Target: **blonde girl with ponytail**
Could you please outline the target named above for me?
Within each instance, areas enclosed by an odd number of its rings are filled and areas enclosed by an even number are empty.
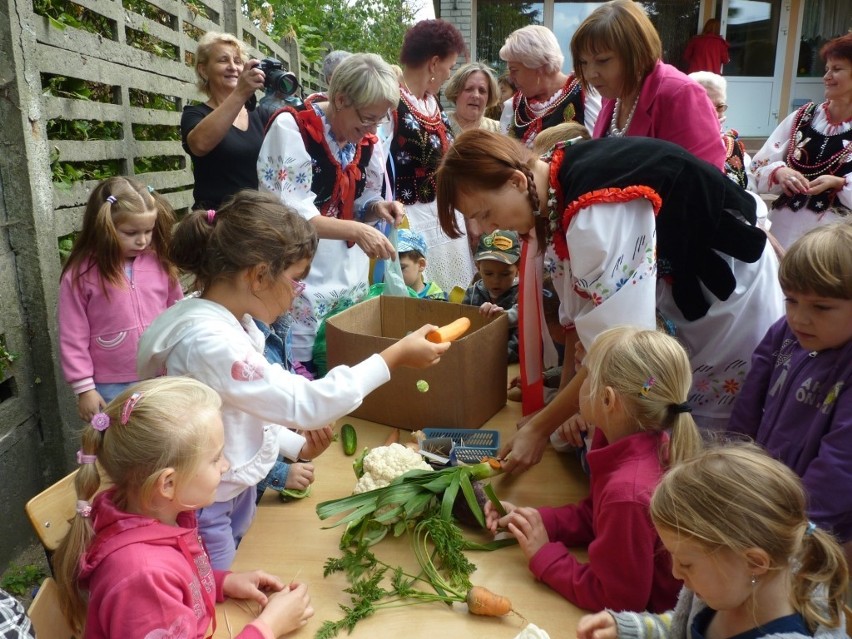
[[[651,496],[669,463],[689,458],[701,449],[701,437],[691,415],[687,398],[691,382],[691,369],[685,349],[673,338],[659,331],[622,326],[599,333],[584,361],[587,375],[580,389],[580,414],[587,423],[596,426],[592,446],[587,456],[591,479],[589,498],[579,503],[553,508],[528,508],[502,502],[507,514],[501,517],[490,504],[486,508],[488,525],[492,531],[505,528],[517,538],[534,576],[580,607],[591,610],[609,608],[662,612],[673,607],[681,584],[671,573],[671,562],[647,514]],[[580,563],[569,551],[569,547],[588,545],[589,563]]]
[[[733,444],[708,450],[673,468],[664,478],[651,500],[651,518],[672,558],[674,575],[685,583],[674,610],[661,616],[609,610],[581,618],[577,631],[578,639],[655,638],[685,639],[689,637],[733,637],[793,639],[841,639],[845,637],[843,606],[850,576],[841,548],[831,535],[807,519],[805,490],[796,474],[753,444]]]
[[[54,556],[55,575],[60,586],[62,612],[74,629],[86,639],[129,639],[158,636],[203,639],[215,615],[215,604],[229,597],[254,600],[264,608],[259,617],[237,636],[243,639],[280,636],[302,626],[313,613],[305,584],[285,584],[264,571],[240,573],[212,570],[197,531],[195,511],[210,504],[228,463],[223,455],[224,431],[220,414],[221,399],[211,388],[186,377],[165,377],[138,383],[117,396],[84,427],[78,461],[81,465],[74,482],[77,494],[76,513],[69,532]]]

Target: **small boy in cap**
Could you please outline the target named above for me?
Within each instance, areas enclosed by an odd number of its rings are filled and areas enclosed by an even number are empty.
[[[518,234],[513,231],[498,230],[481,237],[474,259],[476,263],[480,279],[467,289],[462,303],[479,306],[481,314],[492,315],[496,312],[507,312],[509,321],[508,362],[514,363],[519,361],[517,296],[518,292],[518,268],[517,263],[520,257],[520,248]]]
[[[398,240],[397,247],[399,258],[399,263],[405,284],[416,293],[419,298],[446,301],[447,296],[436,283],[425,281],[423,274],[427,264],[426,257],[427,249],[425,240],[419,232],[409,229],[400,228],[398,232]]]

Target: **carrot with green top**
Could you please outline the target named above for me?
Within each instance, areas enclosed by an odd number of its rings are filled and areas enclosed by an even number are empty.
[[[465,603],[470,614],[499,617],[515,612],[508,598],[498,595],[481,586],[473,586],[468,577],[476,568],[463,554],[462,549],[485,548],[465,539],[453,523],[436,514],[419,522],[412,530],[412,548],[421,570],[417,575],[406,572],[402,567],[387,564],[363,546],[355,549],[343,548],[343,557],[330,559],[324,565],[324,576],[339,572],[345,573],[352,586],[345,591],[351,594],[351,604],[341,607],[346,616],[336,621],[325,621],[317,633],[315,639],[331,639],[344,629],[350,632],[357,622],[383,609],[410,605],[434,603]]]

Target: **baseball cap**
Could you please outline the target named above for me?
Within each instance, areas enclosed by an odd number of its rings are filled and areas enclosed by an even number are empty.
[[[509,231],[497,230],[490,234],[481,237],[476,253],[474,257],[475,261],[488,260],[493,260],[508,264],[514,264],[520,259],[520,253],[519,238],[517,233],[513,231]]]
[[[427,252],[427,247],[424,237],[419,232],[409,229],[400,228],[397,232],[397,252],[402,253],[412,251],[416,251],[425,257]]]

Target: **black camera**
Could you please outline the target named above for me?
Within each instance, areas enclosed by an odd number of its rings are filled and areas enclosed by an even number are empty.
[[[299,90],[300,86],[297,78],[295,74],[285,70],[282,62],[274,58],[264,58],[257,67],[263,71],[265,76],[264,83],[267,96],[273,96],[277,99],[282,100],[294,95]],[[246,108],[251,111],[257,106],[257,97],[253,95],[246,103]]]
[[[276,59],[272,58],[264,58],[258,67],[265,73],[265,78],[264,85],[266,89],[278,94],[282,97],[286,97],[295,94],[299,86],[296,75],[291,72],[284,70],[283,63]]]

